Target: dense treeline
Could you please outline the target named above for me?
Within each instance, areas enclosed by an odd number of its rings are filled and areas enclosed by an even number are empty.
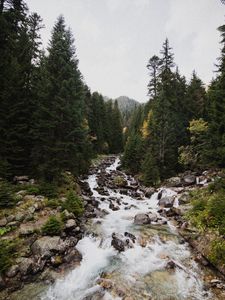
[[[134,173],[140,173],[146,185],[157,184],[162,180],[179,172],[186,169],[196,170],[211,167],[225,167],[225,25],[219,27],[222,37],[222,49],[220,58],[218,59],[217,72],[217,76],[211,83],[207,90],[201,80],[194,70],[190,82],[186,81],[185,77],[180,74],[178,68],[174,62],[174,55],[167,39],[164,43],[159,57],[155,55],[150,58],[147,66],[151,78],[148,85],[148,92],[150,99],[146,105],[138,108],[133,115],[133,119],[131,125],[123,159],[123,166]]]
[[[123,144],[121,118],[117,103],[113,105],[110,101],[105,103],[102,96],[97,93],[91,93],[85,84],[78,66],[74,41],[71,31],[66,28],[64,19],[61,15],[54,26],[49,44],[46,53],[42,50],[40,30],[43,26],[41,17],[34,13],[30,15],[24,0],[0,0],[0,7],[0,144],[0,176],[9,179],[16,175],[31,175],[49,181],[57,179],[63,170],[69,170],[75,174],[79,174],[87,170],[90,159],[98,153],[118,153],[122,151]]]

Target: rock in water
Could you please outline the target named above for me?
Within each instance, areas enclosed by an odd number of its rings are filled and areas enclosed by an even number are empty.
[[[150,224],[151,222],[149,216],[147,214],[139,213],[141,214],[137,214],[134,219],[134,224],[139,225]]]
[[[114,248],[120,252],[126,251],[125,250],[125,246],[124,242],[120,239],[115,237],[113,237],[111,244]]]

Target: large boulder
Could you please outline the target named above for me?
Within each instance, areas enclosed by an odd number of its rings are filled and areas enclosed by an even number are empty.
[[[194,185],[196,182],[196,176],[192,174],[188,174],[190,175],[186,175],[183,177],[183,181],[185,185]]]
[[[168,208],[172,207],[175,199],[174,196],[164,196],[166,197],[162,197],[159,201],[159,203],[158,201],[159,206],[163,207]]]
[[[180,177],[172,177],[166,180],[166,185],[169,187],[178,187],[182,185],[182,182]]]
[[[150,198],[155,192],[155,188],[151,187],[147,188],[146,188],[143,190],[145,197]]]
[[[60,246],[64,243],[63,242],[59,236],[50,237],[48,236],[44,236],[46,237],[42,237],[34,242],[31,247],[31,250],[33,254],[38,256],[45,257],[50,257],[55,253],[53,252],[57,252],[60,250]]]
[[[134,223],[134,224],[139,225],[150,224],[150,222],[151,222],[149,217],[148,214],[141,213],[136,215],[135,214]]]
[[[26,275],[32,272],[32,269],[34,262],[31,258],[26,258],[24,257],[20,259],[19,268],[19,270],[22,275]]]

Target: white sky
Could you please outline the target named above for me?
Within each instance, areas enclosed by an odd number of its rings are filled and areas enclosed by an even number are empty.
[[[167,36],[175,54],[175,62],[178,66],[181,73],[189,79],[194,68],[203,81],[207,84],[212,80],[215,61],[220,54],[220,35],[216,28],[224,23],[225,7],[220,0],[26,0],[31,11],[40,14],[46,27],[42,32],[43,41],[45,46],[47,45],[53,25],[60,14],[64,15],[67,25],[71,28],[75,38],[75,43],[77,50],[77,56],[80,62],[79,67],[86,82],[92,91],[97,91],[113,99],[124,94],[141,102],[147,101],[147,84],[149,80],[148,73],[146,66],[149,58],[154,54],[158,55],[164,41]]]

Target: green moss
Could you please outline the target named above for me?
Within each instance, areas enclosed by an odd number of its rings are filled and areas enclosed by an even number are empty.
[[[84,210],[83,204],[81,199],[74,191],[70,191],[67,195],[67,199],[66,200],[63,204],[63,208],[73,213],[77,216],[79,216],[83,214]]]
[[[43,234],[52,236],[56,235],[60,235],[62,230],[62,225],[61,221],[56,218],[57,217],[51,216],[43,226],[42,228],[42,232]]]
[[[52,208],[56,208],[58,207],[63,203],[59,200],[61,199],[46,199],[45,204],[45,206]]]
[[[2,236],[9,232],[13,230],[15,228],[9,227],[1,227],[0,230],[0,236]]]
[[[17,241],[7,240],[3,239],[5,240],[0,240],[0,274],[4,273],[11,265],[13,265],[16,255]]]

